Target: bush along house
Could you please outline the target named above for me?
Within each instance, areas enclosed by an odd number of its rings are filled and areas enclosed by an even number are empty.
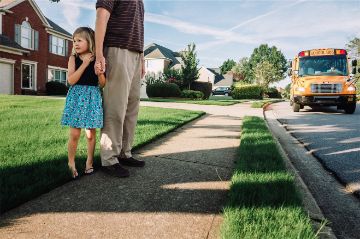
[[[49,81],[57,81],[66,84],[67,80],[67,67],[68,57],[71,53],[72,43],[72,39],[71,34],[44,16],[34,0],[0,0],[0,94],[34,94],[41,95],[46,94],[46,83]]]

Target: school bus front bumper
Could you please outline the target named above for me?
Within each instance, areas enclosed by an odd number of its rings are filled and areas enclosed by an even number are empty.
[[[356,95],[335,95],[337,96],[331,95],[316,95],[314,96],[294,96],[294,102],[299,104],[302,105],[326,105],[331,106],[340,105],[344,105],[352,103],[356,103]]]

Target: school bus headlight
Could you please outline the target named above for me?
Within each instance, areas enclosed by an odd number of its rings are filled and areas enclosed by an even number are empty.
[[[347,89],[347,91],[356,91],[356,88],[353,86],[349,86]]]
[[[298,87],[297,86],[296,91],[302,92],[305,92],[305,88],[303,87]]]

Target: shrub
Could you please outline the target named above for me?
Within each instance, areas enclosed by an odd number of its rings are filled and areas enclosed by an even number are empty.
[[[146,74],[145,77],[145,82],[147,86],[150,85],[158,83],[164,83],[165,81],[163,77],[162,78],[162,74],[153,74],[149,73],[151,74]]]
[[[264,92],[265,97],[272,98],[282,98],[280,93],[275,87],[271,87],[271,88],[266,89]]]
[[[59,82],[54,81],[50,81],[46,83],[46,89],[47,95],[66,95],[68,91],[68,87],[64,84]]]
[[[193,82],[191,85],[190,89],[196,91],[201,91],[203,94],[203,99],[209,99],[210,96],[212,92],[212,84],[207,82]]]
[[[181,90],[184,87],[182,79],[182,75],[181,70],[175,69],[165,69],[163,74],[162,75],[166,82],[170,83],[174,83],[178,85]]]
[[[203,99],[204,95],[201,91],[187,90],[183,90],[181,93],[181,97],[183,98],[198,99]]]
[[[180,97],[181,93],[179,86],[173,83],[164,83],[159,82],[161,83],[157,83],[151,84],[146,86],[146,92],[149,98],[150,97]]]
[[[254,84],[248,85],[244,85],[236,84],[232,86],[232,97],[235,99],[262,99],[263,92],[263,88],[261,86],[257,85],[252,85]]]
[[[284,90],[281,94],[282,94],[282,98],[289,99],[290,99],[290,95],[291,83],[287,85]]]

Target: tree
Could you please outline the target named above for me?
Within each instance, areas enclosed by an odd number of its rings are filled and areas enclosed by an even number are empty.
[[[244,57],[239,60],[239,61],[231,70],[233,73],[234,79],[235,81],[239,81],[247,83],[251,83],[250,75],[251,67],[250,69],[249,59],[246,57]]]
[[[223,63],[220,68],[221,72],[221,74],[224,74],[231,70],[232,70],[232,69],[236,64],[236,62],[235,61],[231,59],[228,59],[224,62]]]
[[[193,82],[199,78],[199,69],[198,67],[199,61],[196,56],[196,52],[195,51],[196,47],[194,43],[190,44],[189,43],[187,50],[182,52],[181,54],[181,58],[183,62],[182,66],[181,67],[182,77],[184,85],[187,85],[189,90],[192,82]]]
[[[360,57],[360,38],[355,37],[355,38],[349,41],[350,42],[346,44],[346,48],[351,56],[351,57],[358,58]]]
[[[268,89],[270,83],[275,82],[277,81],[277,77],[278,73],[276,68],[269,61],[265,60],[257,64],[254,69],[255,81],[256,84],[260,85],[265,88],[263,89]]]
[[[263,44],[256,48],[255,48],[249,60],[250,68],[251,68],[250,75],[249,77],[253,80],[255,80],[255,69],[258,64],[262,62],[266,61],[274,67],[276,72],[274,76],[273,82],[276,82],[281,80],[285,78],[285,76],[287,68],[287,62],[282,52],[279,50],[274,46],[270,48],[267,44]]]

